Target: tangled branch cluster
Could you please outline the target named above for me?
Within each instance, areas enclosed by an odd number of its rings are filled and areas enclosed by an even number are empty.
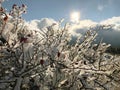
[[[0,90],[118,90],[120,87],[120,64],[119,57],[114,56],[105,52],[105,51],[109,46],[108,44],[104,43],[103,44],[101,40],[97,45],[92,43],[97,35],[96,31],[91,30],[87,31],[85,35],[81,38],[77,39],[75,44],[71,45],[70,44],[71,37],[68,32],[68,27],[66,24],[62,29],[59,22],[58,27],[59,25],[58,29],[54,29],[55,24],[45,28],[45,30],[37,31],[32,31],[28,30],[26,26],[24,24],[25,20],[22,20],[21,15],[25,12],[26,6],[22,4],[22,7],[18,7],[17,5],[13,5],[12,11],[11,11],[9,15],[7,14],[5,10],[1,7],[3,9],[0,13],[0,33],[1,31],[0,38]]]

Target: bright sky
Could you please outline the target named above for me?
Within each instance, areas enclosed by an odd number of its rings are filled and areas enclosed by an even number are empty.
[[[64,19],[69,20],[70,18],[70,13],[74,11],[76,12],[80,12],[81,18],[82,19],[88,19],[98,22],[112,17],[115,16],[115,17],[120,16],[120,11],[119,13],[120,5],[120,0],[7,0],[7,1],[3,3],[3,6],[7,8],[9,10],[12,6],[15,2],[15,4],[19,4],[20,6],[21,2],[21,1],[28,6],[27,14],[25,16],[24,14],[24,19],[27,20],[39,19],[44,18],[52,18],[56,20],[60,20],[62,18],[66,18]]]

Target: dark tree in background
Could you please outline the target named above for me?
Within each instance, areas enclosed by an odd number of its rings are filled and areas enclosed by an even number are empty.
[[[92,43],[97,35],[96,31],[94,30],[88,30],[84,36],[80,38],[78,37],[75,44],[71,45],[69,44],[71,40],[71,36],[68,32],[69,28],[69,25],[67,24],[63,27],[61,27],[61,22],[57,23],[52,23],[54,24],[48,27],[47,27],[43,30],[39,31],[35,30],[32,31],[28,29],[25,23],[27,22],[22,19],[22,14],[26,12],[26,5],[19,6],[15,4],[14,4],[11,11],[9,13],[5,11],[1,4],[0,11],[0,90],[119,90],[120,86],[120,63],[119,56],[114,56],[105,52],[106,50],[110,45],[108,45],[100,40],[99,44],[92,44]],[[3,1],[1,0],[0,5]]]

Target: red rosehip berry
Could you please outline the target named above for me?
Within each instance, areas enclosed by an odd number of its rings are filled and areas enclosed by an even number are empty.
[[[25,43],[26,43],[28,38],[22,37],[21,36],[20,43],[24,42]]]
[[[60,57],[61,53],[59,52],[58,51],[57,56]]]
[[[42,65],[44,64],[44,60],[42,58],[40,61],[41,66]]]
[[[5,17],[4,18],[5,23],[8,19],[8,16],[7,16]]]

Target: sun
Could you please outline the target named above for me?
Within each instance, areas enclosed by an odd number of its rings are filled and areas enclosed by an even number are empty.
[[[70,15],[70,21],[74,23],[78,23],[80,19],[80,12],[75,11],[77,12],[72,12]]]

